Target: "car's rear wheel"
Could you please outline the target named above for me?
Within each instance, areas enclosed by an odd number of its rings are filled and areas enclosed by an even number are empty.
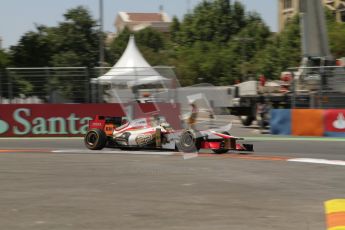
[[[216,154],[224,154],[228,152],[230,150],[223,147],[225,147],[225,141],[223,140],[220,144],[220,148],[218,149],[213,149],[212,151]],[[227,132],[222,132],[220,133],[227,135],[231,135]]]
[[[106,144],[107,140],[106,135],[103,130],[97,129],[92,129],[88,131],[84,138],[84,142],[87,148],[91,149],[92,150],[99,150],[104,148]]]
[[[197,152],[200,150],[202,138],[196,131],[192,130],[185,130],[181,135],[179,140],[177,143],[177,148],[178,150],[186,153]]]

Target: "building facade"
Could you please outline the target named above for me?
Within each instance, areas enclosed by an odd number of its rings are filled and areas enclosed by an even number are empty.
[[[126,27],[130,29],[132,31],[138,31],[145,28],[150,27],[162,32],[168,32],[171,23],[171,19],[170,18],[165,12],[162,11],[158,13],[139,13],[119,12],[118,14],[115,21],[115,26],[117,33],[119,33]]]
[[[341,22],[345,22],[345,0],[323,0],[326,6],[336,14],[336,17],[337,21]]]
[[[300,11],[300,0],[278,0],[278,11],[279,27],[279,31],[282,31],[287,21],[289,20]],[[322,0],[326,7],[333,11],[336,16],[337,21],[341,22],[345,22],[345,0]]]

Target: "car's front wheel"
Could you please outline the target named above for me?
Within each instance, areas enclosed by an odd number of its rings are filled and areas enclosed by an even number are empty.
[[[192,130],[187,130],[183,131],[178,142],[177,143],[177,149],[180,151],[187,153],[197,152],[200,150],[202,138],[196,131]]]
[[[84,142],[87,148],[91,149],[92,150],[99,150],[104,148],[106,144],[107,140],[106,135],[103,130],[97,129],[92,129],[88,131],[84,138]]]

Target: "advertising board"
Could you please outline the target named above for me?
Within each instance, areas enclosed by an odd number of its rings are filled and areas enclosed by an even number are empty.
[[[177,129],[181,127],[179,115],[179,106],[175,104],[165,103],[150,103],[144,104],[132,103],[126,104],[114,103],[108,104],[6,104],[0,105],[0,137],[49,137],[82,136],[87,132],[88,126],[88,122],[97,115],[117,117],[137,118],[151,116],[159,114],[165,116],[167,120],[173,127]]]
[[[0,105],[0,137],[25,137],[60,136],[81,136],[86,133],[89,121],[96,115],[101,114],[107,116],[125,116],[124,110],[122,104],[12,104],[8,105]]]

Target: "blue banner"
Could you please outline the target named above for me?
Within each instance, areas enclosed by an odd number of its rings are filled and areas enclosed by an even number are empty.
[[[291,135],[291,110],[289,109],[272,109],[270,113],[270,130],[271,134],[278,135]]]

